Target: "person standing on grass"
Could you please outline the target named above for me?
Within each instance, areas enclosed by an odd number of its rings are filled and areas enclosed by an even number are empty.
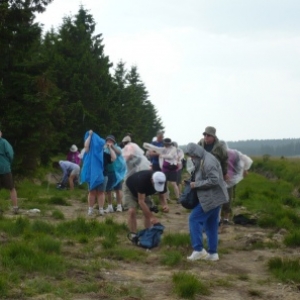
[[[228,158],[227,151],[225,146],[224,143],[220,142],[217,136],[216,135],[216,128],[212,127],[213,126],[208,126],[203,133],[203,137],[198,143],[198,145],[202,146],[205,150],[215,156],[219,161],[221,165],[224,180],[226,181],[229,179],[227,174]]]
[[[147,156],[149,156],[152,166],[152,170],[155,171],[161,171],[161,168],[159,162],[159,153],[150,150],[149,152],[148,150]],[[152,142],[152,146],[153,145],[157,147],[163,147],[164,145],[163,141],[164,137],[164,132],[163,130],[159,130],[158,132],[157,130],[156,140]]]
[[[126,164],[124,159],[122,156],[122,152],[121,148],[117,144],[115,138],[112,134],[106,137],[106,144],[104,147],[104,153],[112,154],[111,153],[112,150],[114,152],[113,156],[117,158],[110,164],[108,164],[107,168],[108,172],[107,177],[108,175],[108,181],[106,187],[106,193],[108,205],[107,209],[104,212],[109,213],[115,212],[112,203],[112,191],[115,191],[116,194],[117,206],[116,212],[122,212],[122,196],[123,198],[122,189],[122,182],[124,178],[126,171]]]
[[[137,208],[140,207],[143,213],[144,217],[144,224],[145,228],[149,228],[152,225],[158,223],[158,221],[151,211],[151,207],[153,206],[153,201],[148,197],[158,193],[162,206],[163,212],[168,212],[169,210],[166,199],[166,178],[163,172],[154,172],[151,170],[144,170],[135,173],[128,177],[125,183],[127,187],[126,191],[124,194],[124,205],[128,210],[128,226],[130,230],[133,238],[137,231],[137,217],[136,219]]]
[[[4,188],[10,191],[10,198],[12,202],[13,208],[13,214],[17,214],[19,210],[18,206],[17,197],[17,193],[15,188],[11,171],[11,165],[13,160],[14,154],[13,148],[10,144],[6,139],[2,138],[2,133],[0,129],[0,189]]]
[[[166,176],[166,180],[171,183],[174,191],[176,200],[178,201],[179,197],[179,189],[177,183],[177,179],[178,173],[177,175],[178,167],[178,156],[177,149],[172,143],[171,139],[167,138],[166,137],[163,141],[163,145],[164,145],[163,149],[159,157],[162,159],[162,171]]]
[[[78,151],[78,147],[76,145],[72,145],[70,148],[70,149],[67,155],[67,161],[69,161],[78,165],[80,165],[81,161],[80,156],[80,152]]]
[[[177,172],[177,179],[176,183],[179,191],[179,194],[181,194],[182,188],[182,183],[181,185],[182,177],[183,163],[182,163],[184,159],[184,154],[183,150],[179,148],[177,142],[175,142],[173,141],[172,143],[177,150],[177,167],[178,165]]]
[[[81,183],[86,182],[88,183],[89,194],[88,195],[88,215],[91,216],[93,215],[93,207],[96,200],[98,200],[99,210],[99,215],[104,215],[104,211],[103,206],[104,206],[106,185],[108,180],[107,173],[107,165],[113,162],[116,158],[115,152],[110,150],[110,154],[104,152],[105,140],[91,130],[86,133],[84,138],[85,142],[84,143],[85,150],[83,158],[83,165],[81,173]]]
[[[223,173],[219,161],[212,155],[206,151],[200,146],[194,143],[188,143],[186,150],[186,154],[190,156],[195,167],[194,171],[195,181],[190,183],[192,189],[196,189],[196,192],[199,202],[195,208],[191,212],[189,219],[189,224],[192,246],[194,251],[192,253],[187,259],[192,261],[201,259],[215,261],[220,260],[217,252],[218,240],[219,215],[222,204],[228,202],[228,195],[225,182],[223,179]],[[208,251],[204,250],[203,239],[203,230],[204,228],[207,236]]]

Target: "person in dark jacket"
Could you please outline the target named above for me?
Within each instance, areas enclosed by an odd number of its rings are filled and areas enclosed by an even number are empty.
[[[6,139],[2,138],[2,133],[0,129],[0,189],[4,188],[10,191],[10,198],[12,202],[13,206],[13,211],[16,215],[17,214],[19,209],[18,207],[17,198],[17,193],[15,188],[11,171],[11,165],[13,160],[14,154],[13,148],[10,144]]]
[[[228,202],[228,195],[225,182],[224,183],[222,170],[219,161],[202,147],[194,143],[188,143],[186,150],[186,154],[191,157],[192,160],[195,167],[194,172],[195,182],[191,182],[191,188],[196,190],[199,203],[192,211],[189,217],[189,223],[192,246],[194,250],[192,254],[187,259],[191,261],[201,259],[215,261],[219,259],[217,251],[218,241],[218,231],[219,215],[222,204]],[[204,229],[206,233],[208,244],[208,251],[204,250],[202,233]]]

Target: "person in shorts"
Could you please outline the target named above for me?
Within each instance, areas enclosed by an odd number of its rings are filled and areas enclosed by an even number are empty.
[[[167,204],[166,197],[167,188],[166,187],[166,176],[161,171],[155,172],[151,170],[143,170],[138,172],[137,172],[128,177],[125,183],[125,187],[123,189],[123,194],[124,208],[128,210],[128,226],[131,232],[131,233],[135,234],[137,231],[137,224],[136,213],[138,207],[140,207],[143,213],[144,217],[144,224],[145,228],[149,228],[153,224],[159,223],[157,219],[150,210],[153,204],[149,196],[153,195],[158,193],[162,207],[164,212],[168,212],[169,209]]]
[[[14,154],[13,148],[10,144],[6,139],[2,138],[2,133],[0,129],[0,189],[2,188],[6,189],[10,191],[10,198],[12,202],[13,207],[13,211],[16,215],[17,214],[19,209],[18,207],[17,198],[17,193],[15,188],[11,171],[11,165],[13,160]]]
[[[91,216],[93,215],[93,210],[96,199],[98,200],[99,209],[99,213],[100,215],[104,215],[104,210],[105,194],[108,177],[107,176],[108,171],[107,170],[108,164],[110,164],[116,159],[116,155],[114,151],[110,151],[110,154],[104,152],[103,147],[95,149],[94,150],[100,155],[98,156],[103,155],[103,169],[99,168],[99,172],[103,172],[103,175],[104,179],[102,183],[92,189],[91,190],[89,185],[88,205],[89,205],[88,211],[88,215]],[[90,130],[88,136],[85,141],[84,148],[85,146],[85,151],[87,154],[90,150],[90,147],[95,147],[93,143],[91,143],[91,139],[93,134],[94,134],[92,130]]]
[[[116,212],[122,212],[122,196],[123,198],[122,189],[122,181],[119,182],[115,185],[114,185],[117,181],[115,166],[116,161],[118,160],[114,160],[110,165],[109,163],[107,167],[108,173],[108,179],[106,189],[106,193],[108,205],[106,209],[104,210],[106,213],[110,213],[114,212],[114,209],[112,204],[113,192],[114,191],[116,196],[117,204]],[[104,153],[106,153],[110,154],[111,151],[115,152],[114,156],[118,157],[122,155],[122,150],[117,144],[114,135],[110,135],[106,137],[106,144],[104,147]]]

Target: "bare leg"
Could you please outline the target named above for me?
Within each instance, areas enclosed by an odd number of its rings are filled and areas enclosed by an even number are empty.
[[[77,175],[70,175],[69,178],[69,184],[70,190],[73,190],[74,188],[74,180],[76,176]]]
[[[17,198],[17,193],[15,188],[14,188],[10,190],[10,196],[13,206],[14,207],[18,207]]]
[[[120,205],[122,204],[123,193],[122,190],[117,190],[115,191],[116,193],[117,204]]]
[[[145,216],[144,217],[144,224],[145,228],[150,228],[151,226],[151,219]]]
[[[136,233],[137,231],[137,226],[136,213],[136,209],[134,208],[129,208],[128,213],[128,226],[130,231]]]
[[[171,182],[171,183],[173,187],[176,199],[180,198],[179,197],[179,190],[176,182]]]
[[[111,205],[112,203],[112,192],[110,191],[108,191],[106,192],[107,200],[108,205]]]
[[[98,191],[97,193],[97,197],[98,201],[99,209],[103,208],[105,200],[105,193],[101,191],[102,192]]]
[[[96,191],[90,191],[88,195],[88,204],[91,209],[93,206],[94,206],[96,197]]]

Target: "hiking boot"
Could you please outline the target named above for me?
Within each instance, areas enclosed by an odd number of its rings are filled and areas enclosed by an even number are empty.
[[[100,208],[99,211],[99,215],[102,216],[106,213],[105,212],[103,208]]]
[[[213,253],[215,254],[208,254],[205,259],[205,260],[212,261],[218,261],[219,259],[218,253]]]
[[[18,214],[19,212],[19,207],[13,207],[13,214]]]
[[[113,207],[111,206],[113,205],[108,205],[107,209],[104,210],[105,213],[113,213],[114,211]]]
[[[204,248],[203,247],[202,251],[193,251],[193,253],[189,256],[187,258],[188,260],[193,261],[201,259],[207,259],[205,258],[209,255],[208,254]]]
[[[123,210],[121,205],[117,205],[117,207],[116,211],[118,212],[122,212]]]

